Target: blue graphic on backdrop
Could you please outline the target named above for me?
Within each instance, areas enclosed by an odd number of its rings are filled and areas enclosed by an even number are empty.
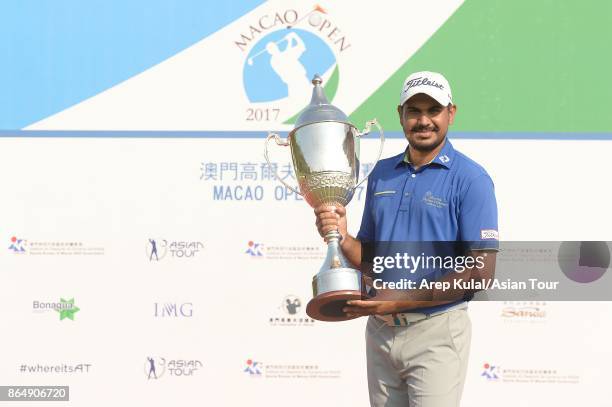
[[[0,66],[0,129],[19,129],[52,115],[110,88],[156,65],[219,30],[262,4],[263,0],[243,0],[229,3],[195,0],[184,0],[173,2],[158,0],[52,1],[27,1],[0,2],[0,50],[2,50],[3,62]]]
[[[260,39],[250,51],[245,62],[243,74],[244,87],[249,101],[255,103],[276,101],[288,97],[296,101],[304,100],[305,105],[310,99],[312,91],[311,79],[316,73],[324,75],[336,66],[336,58],[329,46],[320,38],[311,32],[299,29],[283,29],[271,33]]]

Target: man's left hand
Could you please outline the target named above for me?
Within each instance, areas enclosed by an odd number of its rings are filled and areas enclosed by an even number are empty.
[[[352,300],[347,302],[347,306],[342,309],[349,317],[375,315],[384,315],[394,313],[399,311],[399,302],[395,301],[365,300]]]

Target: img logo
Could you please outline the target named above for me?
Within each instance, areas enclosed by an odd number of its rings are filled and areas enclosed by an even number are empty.
[[[14,253],[24,253],[26,252],[25,247],[27,241],[24,239],[20,239],[14,236],[10,238],[10,246],[7,248],[10,250]]]
[[[251,104],[245,113],[245,120],[252,122],[276,122],[290,124],[298,113],[309,103],[312,92],[311,78],[317,73],[322,76],[328,98],[331,102],[337,92],[339,81],[339,68],[337,58],[352,45],[322,6],[316,5],[305,10],[288,9],[272,11],[262,14],[247,27],[243,27],[234,41],[235,46],[244,53],[243,84],[247,99]]]
[[[499,380],[499,375],[498,377],[499,370],[499,366],[495,366],[488,363],[483,364],[483,372],[481,373],[481,377],[485,377],[488,381],[495,381]]]
[[[154,318],[189,318],[193,317],[193,303],[189,302],[181,303],[159,303],[155,302],[154,305]]]

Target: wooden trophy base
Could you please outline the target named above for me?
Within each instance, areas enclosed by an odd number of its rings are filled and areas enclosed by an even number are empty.
[[[338,290],[320,294],[308,302],[306,310],[307,315],[314,319],[322,321],[344,321],[357,318],[357,316],[349,317],[341,310],[346,306],[346,302],[350,300],[358,300],[365,299],[361,291],[351,290]]]

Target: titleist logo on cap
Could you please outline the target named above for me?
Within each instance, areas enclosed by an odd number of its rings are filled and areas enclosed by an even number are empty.
[[[423,85],[436,87],[442,90],[444,90],[444,86],[434,81],[432,81],[425,77],[421,77],[417,78],[414,78],[407,82],[404,88],[404,92],[413,87]]]

